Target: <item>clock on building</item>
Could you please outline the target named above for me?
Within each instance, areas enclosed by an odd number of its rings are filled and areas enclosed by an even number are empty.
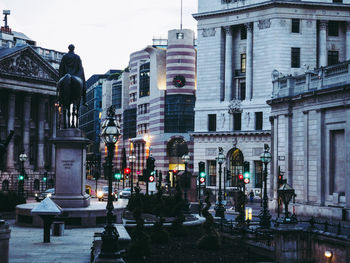
[[[176,75],[173,80],[173,83],[175,87],[179,87],[180,88],[184,86],[185,86],[186,82],[186,80],[184,76],[180,75]]]

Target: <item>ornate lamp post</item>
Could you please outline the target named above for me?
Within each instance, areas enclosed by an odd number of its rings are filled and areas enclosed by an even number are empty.
[[[184,193],[184,197],[186,204],[188,204],[187,193],[188,184],[187,175],[187,165],[190,159],[190,156],[188,154],[184,154],[182,157],[182,161],[184,162],[185,166],[185,176]]]
[[[28,158],[26,154],[27,153],[23,153],[19,155],[19,159],[21,163],[21,170],[18,180],[19,178],[18,187],[18,192],[19,196],[24,197],[24,180],[26,176],[25,177],[25,173],[24,164],[25,162]]]
[[[270,147],[269,149],[268,143],[264,145],[265,151],[261,154],[260,158],[262,162],[265,165],[264,170],[264,190],[263,205],[263,209],[260,213],[259,215],[260,221],[260,227],[263,228],[269,228],[270,226],[270,222],[271,216],[268,209],[268,205],[267,186],[267,166],[270,161],[271,161],[272,157],[269,151]]]
[[[294,196],[295,195],[295,191],[289,184],[285,183],[276,191],[278,192],[278,196],[280,196],[285,206],[285,214],[284,218],[282,218],[281,222],[284,223],[297,223],[297,221],[295,217],[289,217],[288,206],[288,205],[290,201]]]
[[[224,214],[225,208],[222,203],[222,190],[221,183],[222,169],[222,165],[225,160],[226,159],[224,153],[223,155],[223,151],[222,147],[219,147],[219,153],[217,158],[216,159],[219,165],[219,185],[218,200],[218,204],[219,205],[215,206],[215,216],[218,217],[224,218]]]
[[[106,208],[107,210],[107,224],[103,233],[102,234],[102,241],[100,258],[111,258],[118,260],[114,262],[124,262],[118,250],[118,240],[119,236],[115,227],[113,224],[113,210],[114,208],[112,198],[112,175],[113,163],[112,163],[114,152],[115,143],[117,142],[120,135],[120,127],[119,123],[115,120],[115,110],[113,106],[110,106],[107,111],[107,119],[103,122],[102,127],[102,131],[101,136],[105,143],[106,144],[108,153],[106,162],[106,166],[108,177],[108,199]]]
[[[133,176],[134,178],[133,171],[133,167],[136,160],[136,158],[133,154],[134,153],[131,153],[132,155],[129,156],[129,162],[131,169],[130,178],[131,176],[131,193],[133,193]]]

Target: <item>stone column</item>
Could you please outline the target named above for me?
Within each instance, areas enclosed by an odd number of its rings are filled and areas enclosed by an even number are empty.
[[[325,157],[324,159],[325,153],[325,144],[324,117],[324,112],[321,110],[316,110],[317,129],[318,131],[317,137],[317,141],[319,142],[317,146],[318,153],[317,172],[317,189],[318,197],[317,201],[320,205],[324,205],[325,199],[325,186],[326,188],[325,181]]]
[[[348,171],[350,170],[350,104],[349,102],[346,106],[346,121],[347,119],[345,130],[345,140],[347,143],[347,145],[345,147],[345,159],[346,157],[345,164],[345,170]],[[346,178],[346,194],[345,192],[346,200],[346,207],[350,207],[350,178],[348,175]],[[349,219],[349,214],[348,212],[348,218],[346,219]]]
[[[273,157],[273,159],[271,165],[271,175],[276,173],[278,170],[278,116],[270,116],[269,119],[271,127],[271,153]],[[275,200],[277,200],[277,191],[278,185],[277,180],[277,176],[270,176],[270,196]]]
[[[320,21],[319,32],[319,64],[320,68],[322,65],[323,67],[327,66],[327,40],[326,42],[327,36],[327,26],[328,22],[324,20],[322,20]]]
[[[350,60],[350,23],[348,20],[346,23],[346,60]]]
[[[55,105],[52,109],[52,127],[51,125],[52,131],[52,138],[56,138],[57,120],[57,108]],[[51,149],[51,170],[54,171],[55,171],[55,159],[56,159],[55,155],[56,153],[55,146],[56,145],[52,144]],[[52,103],[54,103],[53,101]]]
[[[304,171],[303,177],[304,181],[303,188],[303,197],[300,198],[303,200],[307,203],[309,202],[309,112],[307,111],[303,111],[303,119],[304,119],[303,123],[304,143],[303,147],[304,155],[304,166],[303,173]]]
[[[31,104],[31,96],[30,94],[26,94],[24,100],[24,109],[23,114],[24,118],[23,123],[23,143],[24,151],[27,155],[29,158],[30,136],[30,122]]]
[[[292,187],[293,185],[293,162],[292,164],[293,158],[293,143],[292,124],[292,113],[287,113],[289,114],[285,114],[285,140],[286,144],[285,151],[285,160],[286,174],[288,185],[289,183]]]
[[[253,79],[253,23],[246,23],[245,25],[247,29],[247,38],[246,57],[246,97],[247,101],[252,99]]]
[[[13,93],[9,93],[8,98],[8,117],[7,134],[9,134],[11,130],[14,130],[15,116],[15,105],[16,95]],[[9,170],[14,169],[14,138],[12,138],[8,146],[7,151],[7,157],[6,168]]]
[[[43,170],[44,168],[44,129],[45,101],[46,101],[42,96],[40,99],[39,97],[38,117],[38,143],[37,147],[38,151],[37,164],[37,169],[39,170]]]
[[[230,101],[232,97],[232,93],[233,73],[233,66],[232,59],[233,47],[232,34],[231,27],[229,26],[225,26],[227,27],[224,27],[226,37],[225,54],[225,101]]]

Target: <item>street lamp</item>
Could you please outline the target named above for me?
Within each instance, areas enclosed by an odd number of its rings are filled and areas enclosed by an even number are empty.
[[[224,153],[223,155],[223,151],[222,147],[219,147],[219,153],[217,158],[216,159],[219,165],[219,186],[218,201],[218,205],[215,206],[215,216],[218,217],[224,218],[224,213],[225,209],[222,203],[222,196],[221,183],[222,169],[222,165],[226,159]]]
[[[28,158],[26,153],[23,153],[19,155],[19,159],[21,163],[21,170],[18,180],[19,178],[18,185],[18,195],[22,197],[24,197],[24,180],[26,176],[25,177],[25,173],[24,164],[25,162]]]
[[[187,165],[190,159],[190,156],[188,154],[184,154],[182,157],[182,160],[185,165],[185,176],[184,193],[184,197],[186,205],[188,204],[187,193],[188,182],[187,181]]]
[[[117,142],[120,135],[120,127],[119,123],[115,120],[115,108],[111,105],[107,110],[107,119],[103,121],[101,136],[105,143],[107,148],[108,156],[107,154],[106,166],[108,178],[108,199],[106,208],[107,210],[107,224],[103,233],[102,234],[102,239],[101,252],[99,256],[101,258],[109,258],[118,259],[114,262],[124,262],[118,250],[118,240],[119,236],[117,231],[112,221],[113,219],[113,210],[114,208],[112,198],[112,172],[113,166],[112,159],[113,161],[115,143]]]
[[[282,200],[285,206],[285,215],[283,219],[282,218],[282,223],[297,223],[297,221],[295,217],[289,217],[288,206],[288,205],[290,201],[295,195],[295,191],[289,184],[285,183],[276,191],[278,192],[278,196],[281,197]]]
[[[133,176],[134,178],[133,173],[133,166],[136,160],[136,157],[134,155],[130,155],[129,158],[129,162],[131,169],[130,178],[131,176],[131,193],[133,193]]]
[[[261,162],[265,164],[264,171],[264,190],[263,205],[263,209],[260,213],[259,215],[260,221],[260,227],[263,228],[269,228],[270,226],[270,222],[271,216],[268,209],[268,205],[267,186],[267,166],[270,161],[271,161],[272,157],[269,151],[270,148],[269,148],[268,144],[264,144],[264,151],[261,155],[260,158]]]

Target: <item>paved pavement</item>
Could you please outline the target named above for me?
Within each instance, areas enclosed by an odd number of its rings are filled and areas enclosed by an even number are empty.
[[[9,256],[9,263],[49,263],[53,262],[58,263],[86,263],[90,262],[90,250],[95,232],[101,232],[104,228],[83,228],[65,229],[63,236],[51,236],[51,243],[43,243],[43,229],[37,228],[22,227],[14,225],[14,220],[9,221],[7,221],[10,225],[11,232]]]
[[[50,236],[50,243],[43,243],[43,229],[41,228],[16,226],[14,218],[6,221],[10,226],[11,232],[9,254],[9,263],[77,263],[90,262],[90,254],[94,233],[103,231],[103,227],[87,228],[70,228],[66,226],[63,236]],[[114,203],[114,206],[121,205],[125,205],[128,199],[121,199]],[[99,202],[95,200],[91,201],[97,205],[106,206],[106,202]],[[35,203],[35,199],[31,199],[28,203]]]

